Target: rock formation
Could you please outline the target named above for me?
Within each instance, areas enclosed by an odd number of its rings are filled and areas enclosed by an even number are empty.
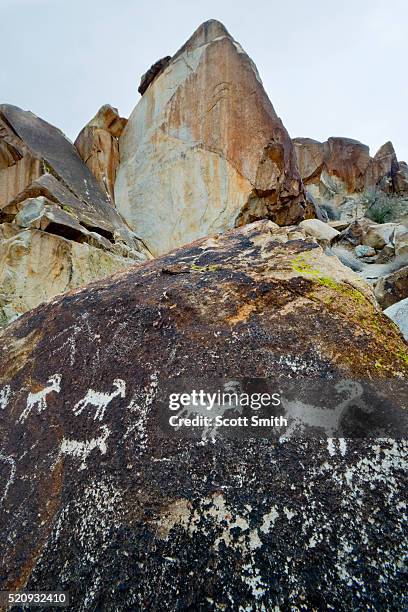
[[[160,59],[152,65],[146,73],[142,75],[138,91],[142,96],[147,89],[154,80],[164,69],[168,64],[171,59],[171,56],[167,56]]]
[[[406,345],[394,326],[376,309],[369,286],[298,231],[263,221],[211,238],[203,239],[163,257],[68,294],[23,316],[0,335],[1,467],[1,525],[7,536],[0,540],[1,556],[5,565],[1,589],[68,589],[76,610],[164,609],[198,609],[206,601],[216,610],[237,601],[243,609],[271,609],[288,606],[311,609],[402,609],[405,587],[401,573],[404,488],[404,441],[344,439],[275,440],[219,437],[200,441],[168,435],[163,427],[169,381],[235,380],[237,376],[303,380],[304,385],[321,378],[329,392],[344,397],[336,382],[345,378],[376,381],[380,390],[388,383],[405,393],[401,377],[408,372]]]
[[[97,180],[99,185],[109,198],[112,204],[114,203],[114,185],[116,177],[117,168],[119,164],[119,150],[118,139],[127,123],[126,119],[119,117],[117,110],[108,105],[103,105],[95,116],[82,130],[75,141],[75,145],[81,157]]]
[[[153,254],[157,255],[202,236],[209,235],[262,218],[268,218],[282,225],[294,224],[305,218],[305,198],[292,143],[265,92],[254,64],[218,21],[208,21],[199,27],[189,40],[170,60],[144,91],[143,96],[134,110],[120,139],[120,161],[115,188],[115,199],[117,208]]]
[[[71,289],[151,256],[112,206],[107,196],[100,188],[96,179],[81,159],[72,143],[56,128],[31,113],[9,105],[0,105],[0,326],[31,308],[63,291]],[[124,122],[113,113],[109,113],[109,107],[104,107],[106,112],[97,114],[97,120],[114,134],[119,135]]]
[[[339,214],[355,215],[355,201],[353,209],[353,198],[357,200],[361,199],[365,192],[377,189],[387,194],[402,194],[408,197],[408,180],[406,180],[406,164],[398,161],[392,142],[385,143],[378,151],[372,159],[369,154],[369,148],[360,142],[349,138],[331,137],[324,143],[308,138],[297,138],[293,139],[300,174],[308,192],[319,204],[329,203],[339,210]],[[344,206],[350,201],[350,206]]]

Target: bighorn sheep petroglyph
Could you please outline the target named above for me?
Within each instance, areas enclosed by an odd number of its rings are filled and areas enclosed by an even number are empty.
[[[11,389],[9,385],[6,385],[1,389],[0,394],[0,409],[5,409],[8,404],[10,397],[11,393]]]
[[[94,420],[102,421],[104,417],[105,411],[110,402],[117,396],[124,398],[126,394],[126,383],[121,379],[115,379],[112,386],[117,387],[110,394],[102,392],[98,392],[91,389],[88,390],[84,398],[83,398],[73,407],[73,413],[77,416],[89,405],[93,406],[97,408],[94,415]]]
[[[61,374],[55,374],[47,380],[48,385],[39,391],[34,393],[30,392],[27,399],[26,407],[19,417],[19,422],[23,423],[29,415],[34,407],[37,406],[37,412],[40,413],[47,408],[47,404],[46,397],[52,392],[60,393],[61,387],[60,385],[61,381]]]

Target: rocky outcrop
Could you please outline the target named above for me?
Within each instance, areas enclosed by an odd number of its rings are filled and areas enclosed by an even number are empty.
[[[112,204],[114,204],[114,185],[116,177],[117,168],[119,164],[119,150],[118,139],[127,123],[126,119],[120,117],[117,110],[108,105],[104,105],[90,122],[85,126],[76,139],[75,144],[80,156],[97,180],[99,185],[108,197]]]
[[[24,229],[24,220],[21,225],[5,223],[0,225],[0,328],[24,313],[60,294],[106,276],[135,263],[134,259],[124,256],[109,249],[101,248],[100,241],[106,240],[96,234],[88,236],[89,240],[79,241],[75,234],[82,230],[72,226],[72,239],[37,229]],[[49,211],[41,218],[41,225],[57,223],[55,212],[50,205]]]
[[[305,217],[305,199],[292,143],[266,94],[254,64],[220,22],[210,21],[201,25],[148,87],[132,114],[120,139],[120,163],[115,188],[116,207],[153,253],[157,255],[202,236],[209,235],[262,218],[268,218],[282,225],[295,224]]]
[[[64,296],[21,317],[0,335],[1,469],[1,525],[8,537],[0,539],[2,563],[1,589],[68,590],[78,612],[98,608],[108,612],[127,608],[152,610],[173,609],[229,608],[234,601],[244,609],[404,609],[405,585],[401,572],[403,548],[406,443],[385,435],[382,440],[310,437],[269,440],[255,435],[234,439],[226,435],[200,439],[170,435],[163,424],[168,416],[168,391],[189,384],[203,388],[203,379],[229,382],[251,378],[302,382],[305,388],[323,379],[325,392],[358,413],[362,390],[354,386],[338,387],[339,380],[369,380],[383,395],[382,418],[388,419],[391,398],[406,397],[402,377],[408,372],[406,345],[394,325],[377,310],[369,287],[335,258],[325,256],[318,244],[299,238],[300,229],[278,228],[266,221],[193,243],[168,255]]]
[[[116,211],[94,176],[83,162],[74,146],[58,129],[32,114],[10,105],[0,105],[0,258],[2,262],[0,273],[0,326],[26,310],[59,293],[95,279],[133,263],[143,261],[152,257]],[[106,134],[116,142],[124,123],[110,107],[103,107],[94,120],[91,130]],[[80,142],[87,143],[85,135]]]
[[[138,90],[138,91],[142,96],[147,89],[154,80],[164,69],[168,64],[171,59],[171,56],[167,56],[160,59],[152,65],[148,71],[142,75]]]
[[[309,138],[295,138],[293,141],[296,153],[300,174],[308,192],[320,205],[324,204],[333,206],[337,214],[347,217],[351,220],[361,216],[373,198],[371,194],[378,190],[383,194],[408,196],[408,182],[405,175],[406,164],[398,161],[392,142],[385,143],[378,151],[372,159],[369,154],[369,148],[360,142],[349,138],[333,137],[322,143]]]

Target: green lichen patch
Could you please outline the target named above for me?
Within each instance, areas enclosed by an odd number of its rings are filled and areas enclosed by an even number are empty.
[[[213,272],[219,269],[219,266],[214,264],[207,265],[203,266],[200,266],[196,264],[192,264],[191,266],[191,270],[202,273],[205,272]]]

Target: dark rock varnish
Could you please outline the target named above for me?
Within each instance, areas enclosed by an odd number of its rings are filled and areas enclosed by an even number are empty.
[[[260,610],[287,609],[312,610],[403,610],[407,606],[402,565],[405,531],[405,442],[394,440],[309,439],[274,442],[266,439],[189,441],[164,436],[158,424],[157,401],[167,380],[246,376],[319,377],[329,381],[342,376],[400,383],[407,372],[406,345],[395,326],[378,311],[368,289],[356,276],[316,246],[264,221],[216,237],[200,240],[163,257],[64,296],[21,317],[0,335],[1,496],[1,589],[69,590],[72,610]]]

